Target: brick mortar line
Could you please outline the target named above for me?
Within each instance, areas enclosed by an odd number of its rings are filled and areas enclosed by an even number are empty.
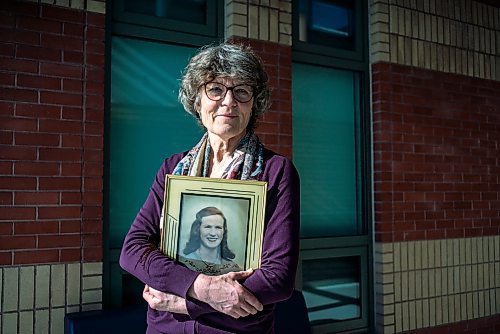
[[[442,291],[438,294],[431,296],[409,298],[402,300],[395,300],[391,303],[377,303],[376,313],[380,316],[395,315],[392,313],[384,313],[382,308],[386,306],[406,304],[421,302],[429,303],[435,300],[449,300],[451,297],[454,300],[458,298],[473,298],[473,302],[479,302],[479,294],[483,295],[482,301],[483,309],[482,308],[483,315],[480,315],[481,311],[480,304],[476,305],[478,309],[462,319],[462,312],[455,313],[456,306],[452,309],[449,308],[450,304],[445,308],[441,307],[442,311],[446,311],[448,318],[447,322],[442,321],[441,325],[447,325],[452,324],[458,321],[468,321],[482,318],[494,315],[493,310],[491,306],[495,301],[491,299],[491,294],[497,293],[500,288],[495,284],[488,288],[478,286],[475,290],[455,291],[450,293],[446,291]],[[494,259],[489,262],[483,262],[453,265],[453,267],[468,266],[487,264],[497,264],[499,261]],[[435,268],[423,268],[419,269],[412,269],[405,272],[411,272],[435,270]],[[381,289],[383,285],[382,282],[377,282],[376,287],[379,291],[376,293],[384,295]],[[376,326],[396,325],[396,322],[389,324],[377,322]],[[426,326],[416,327],[415,329],[434,327],[434,325],[428,325]],[[401,280],[390,284],[402,284]],[[453,313],[454,320],[451,320],[450,315]],[[450,266],[438,267],[445,269]],[[479,272],[477,272],[477,278],[479,278]],[[394,291],[392,293],[386,295],[394,295]],[[409,256],[408,251],[405,255]],[[417,321],[417,317],[413,320]]]
[[[93,3],[102,3],[104,4],[102,10],[99,8],[88,8],[89,6],[88,7],[89,0],[81,0],[83,7],[83,8],[79,6],[76,5],[72,6],[73,1],[75,0],[65,0],[68,2],[64,3],[56,3],[61,1],[59,0],[51,0],[51,2],[50,2],[46,0],[23,0],[21,1],[36,3],[40,5],[50,5],[62,8],[66,8],[76,10],[82,10],[88,12],[101,14],[105,14],[106,13],[106,9],[105,2],[100,1],[96,1],[90,0]]]
[[[496,31],[496,27],[494,26],[496,22],[493,22],[493,27],[481,25],[473,22],[466,17],[456,18],[449,16],[445,16],[440,14],[434,13],[430,11],[420,10],[413,8],[391,3],[392,4],[388,4],[389,10],[389,15],[392,7],[401,8],[399,9],[407,10],[411,12],[424,13],[424,14],[450,20],[450,21],[454,21],[465,24],[479,27],[486,28],[491,30]],[[500,10],[493,7],[493,10],[498,10],[497,16],[498,14],[500,17]],[[485,17],[483,14],[480,18],[478,14],[478,19],[482,20],[481,19]]]
[[[500,58],[500,56],[495,52],[497,51],[490,51],[493,53],[489,53],[473,48],[469,48],[461,47],[457,45],[441,43],[426,39],[422,39],[420,38],[402,34],[394,32],[380,32],[383,33],[390,35],[388,36],[393,36],[407,38],[411,40],[426,42],[428,43],[451,48],[461,50],[459,51],[473,52],[479,54],[490,56],[492,56],[496,58]],[[384,42],[379,41],[374,43],[383,43],[390,44],[390,42]]]

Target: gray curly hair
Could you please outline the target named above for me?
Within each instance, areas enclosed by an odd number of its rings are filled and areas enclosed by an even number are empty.
[[[198,112],[200,105],[200,87],[204,84],[213,80],[218,77],[227,77],[232,79],[236,79],[242,83],[252,86],[254,91],[252,112],[247,129],[254,128],[258,117],[269,109],[271,103],[270,94],[270,90],[268,84],[268,77],[265,71],[261,60],[251,48],[243,45],[231,44],[226,42],[216,45],[211,45],[203,47],[196,55],[192,57],[185,69],[183,74],[178,97],[183,106],[186,111],[194,116],[198,121],[202,125]]]

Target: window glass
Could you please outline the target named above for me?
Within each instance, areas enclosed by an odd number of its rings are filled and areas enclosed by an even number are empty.
[[[306,301],[310,321],[314,333],[335,333],[355,331],[369,331],[372,318],[373,296],[368,293],[368,286],[373,285],[371,273],[372,259],[368,257],[371,247],[370,224],[371,219],[369,175],[369,122],[366,91],[368,82],[367,14],[368,0],[293,0],[293,46],[292,83],[293,159],[301,178],[301,248],[300,285]]]
[[[121,247],[123,239],[135,216],[146,197],[156,172],[165,157],[190,148],[201,138],[201,130],[192,117],[185,112],[177,99],[180,75],[194,49],[144,41],[115,37],[112,41],[111,98],[109,139],[110,145],[109,154],[110,164],[109,168],[110,178],[110,242],[112,247]]]
[[[180,21],[202,24],[206,24],[207,0],[185,0],[181,1],[169,0],[143,0],[139,1],[135,0],[124,0],[124,8],[126,12],[136,13],[170,19]]]
[[[356,134],[358,126],[356,122],[359,102],[357,98],[357,83],[355,72],[334,69],[298,63],[294,63],[292,81],[293,97],[293,157],[301,177],[301,237],[316,237],[354,235],[362,232],[358,222],[357,178],[358,170]]]
[[[141,290],[134,291],[141,286],[131,277],[122,277],[123,273],[117,263],[123,240],[139,209],[145,200],[156,173],[164,159],[174,153],[182,152],[194,146],[201,136],[201,130],[193,118],[185,112],[177,99],[178,90],[181,73],[194,49],[191,48],[117,37],[113,37],[112,43],[111,88],[111,102],[109,126],[109,163],[108,244],[110,276],[112,280],[110,287],[110,302],[118,306],[122,303],[132,303],[131,296],[141,296]]]
[[[303,261],[303,292],[307,307],[310,321],[313,326],[315,325],[360,318],[361,316],[361,293],[360,282],[361,276],[359,271],[360,265],[360,258],[356,256],[347,257],[307,260]]]
[[[353,2],[349,1],[307,0],[300,0],[299,11],[299,40],[302,42],[352,50],[355,47],[354,42],[354,14]]]

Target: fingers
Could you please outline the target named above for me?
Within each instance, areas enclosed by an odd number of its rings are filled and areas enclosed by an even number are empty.
[[[253,270],[251,267],[250,269],[243,271],[235,272],[231,272],[226,274],[230,279],[235,280],[240,280],[245,279],[252,275],[253,274]]]
[[[163,296],[167,295],[166,294],[162,292],[151,287],[148,287],[148,290],[151,295],[159,297]]]
[[[245,304],[243,304],[245,308],[245,309],[249,309],[251,314],[254,314],[263,310],[263,305],[252,295],[251,294],[252,298],[248,300],[247,300]]]
[[[143,298],[148,304],[150,308],[160,311],[168,311],[173,313],[188,314],[186,303],[184,298],[179,297],[175,295],[156,290],[146,285],[143,291]]]
[[[237,294],[237,300],[233,301],[228,300],[215,308],[224,313],[234,318],[244,317],[255,314],[263,309],[263,305],[259,302],[257,298],[242,286],[236,288]]]
[[[236,305],[228,305],[222,306],[222,308],[221,312],[226,314],[234,318],[246,317],[247,316],[256,314],[258,312],[253,306],[249,304],[244,301],[242,301],[242,302]]]
[[[154,302],[155,296],[153,292],[149,286],[147,285],[145,285],[145,287],[143,291],[143,299],[145,299],[148,303],[151,307],[152,306]]]
[[[251,314],[255,314],[257,311],[261,311],[263,310],[263,306],[257,298],[247,290],[245,289],[244,288],[244,292],[241,296],[244,302],[242,305],[245,305],[246,308],[250,308],[255,310],[256,312]]]
[[[239,308],[230,305],[224,306],[223,306],[221,310],[219,311],[234,318],[246,317],[247,316],[251,314],[251,313],[248,312],[241,308]]]
[[[148,303],[149,305],[149,301],[148,301],[151,297],[150,291],[149,290],[149,286],[147,285],[145,285],[143,292],[143,299],[145,299]]]
[[[207,303],[216,310],[235,318],[243,317],[255,314],[263,309],[263,306],[256,297],[237,281],[246,278],[253,274],[253,269],[248,270],[237,272],[231,272],[226,274],[215,276],[205,276],[199,275],[188,292],[189,295],[199,300]]]
[[[240,296],[240,300],[243,300],[242,307],[251,314],[255,314],[258,311],[262,311],[263,306],[260,302],[255,296],[242,286],[242,293],[238,295]],[[251,276],[254,272],[252,268],[245,271],[235,272],[231,273],[235,278],[232,279],[236,280],[243,279]]]
[[[258,312],[263,310],[263,306],[257,298],[243,286],[239,284],[238,285],[237,291],[238,295],[238,305],[251,314],[254,314]]]
[[[252,305],[248,303],[245,302],[241,304],[241,309],[245,314],[241,316],[246,316],[251,314],[252,315],[256,314],[259,310]]]
[[[235,318],[245,317],[251,314],[240,308],[241,309],[234,309],[232,317]]]
[[[143,291],[143,299],[147,302],[150,307],[154,309],[161,310],[163,300],[162,297],[162,292],[159,291],[152,288],[147,285],[145,285],[145,287]]]
[[[153,299],[154,299],[154,296],[149,293],[146,288],[148,286],[146,286],[144,290],[142,295],[144,300],[146,301],[151,308],[155,308],[156,305]]]

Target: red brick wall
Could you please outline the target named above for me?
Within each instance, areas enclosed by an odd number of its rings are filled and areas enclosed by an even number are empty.
[[[373,66],[373,128],[374,138],[375,222],[376,240],[380,242],[450,238],[495,235],[500,234],[500,163],[500,82],[479,79],[393,64],[378,63]]]
[[[289,46],[263,41],[236,38],[232,41],[239,43],[247,43],[257,52],[264,62],[266,71],[269,77],[269,81],[272,91],[272,104],[270,110],[263,115],[259,120],[257,124],[256,132],[266,147],[290,158],[292,157],[292,122],[291,89],[291,47]]]
[[[102,259],[103,116],[104,104],[104,15],[46,5],[19,2],[1,1],[0,6],[0,265],[80,261],[98,261]]]

